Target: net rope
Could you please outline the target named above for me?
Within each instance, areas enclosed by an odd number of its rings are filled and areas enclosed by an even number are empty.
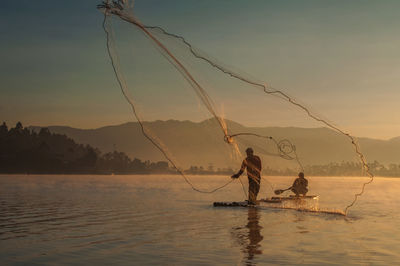
[[[107,20],[107,15],[106,13],[103,22],[103,28],[106,34],[107,38],[107,48],[108,52],[114,72],[117,78],[118,83],[125,98],[131,107],[132,111],[138,122],[143,135],[156,147],[179,173],[184,179],[187,184],[189,184],[192,189],[200,193],[213,193],[227,186],[235,180],[232,179],[223,185],[218,187],[211,190],[202,190],[195,187],[190,181],[185,174],[181,168],[177,166],[175,162],[170,157],[166,152],[164,148],[154,139],[154,136],[150,136],[149,132],[147,132],[143,123],[136,110],[135,104],[129,95],[127,91],[127,86],[124,78],[120,72],[117,69],[115,54],[113,54],[112,49],[112,37],[111,39],[112,34],[106,26]]]
[[[224,139],[227,143],[234,144],[232,140],[238,136],[249,135],[273,140],[277,146],[279,152],[279,156],[285,159],[291,160],[295,159],[301,168],[304,169],[298,158],[295,147],[289,140],[276,141],[274,138],[251,133],[240,133],[229,135],[225,121],[216,113],[212,99],[182,63],[169,51],[167,47],[150,32],[152,30],[157,30],[166,35],[179,40],[188,47],[193,56],[207,63],[216,69],[229,76],[240,81],[259,88],[266,94],[276,96],[290,103],[305,112],[307,116],[346,137],[350,142],[361,163],[363,168],[370,180],[363,183],[360,192],[355,194],[352,202],[345,207],[344,212],[346,214],[364,192],[367,185],[373,182],[374,176],[370,170],[364,155],[361,150],[354,136],[315,114],[308,108],[294,99],[285,92],[274,88],[266,84],[261,83],[239,75],[200,53],[182,36],[167,32],[162,28],[158,26],[148,26],[144,25],[132,15],[125,11],[124,7],[125,1],[112,1],[108,0],[97,6],[104,12],[103,28],[106,34],[107,40],[107,48],[114,72],[124,96],[130,105],[135,116],[140,125],[143,134],[165,157],[191,187],[195,191],[203,193],[213,193],[225,187],[234,181],[232,180],[221,186],[209,191],[198,189],[192,184],[183,171],[170,157],[162,146],[163,145],[147,132],[135,108],[134,103],[129,95],[124,77],[117,68],[118,55],[113,51],[112,44],[112,33],[108,30],[106,26],[108,18],[114,15],[127,22],[136,26],[151,40],[160,48],[164,56],[182,75],[195,90],[196,93],[204,105],[216,120],[223,131]],[[294,153],[294,157],[288,154]]]

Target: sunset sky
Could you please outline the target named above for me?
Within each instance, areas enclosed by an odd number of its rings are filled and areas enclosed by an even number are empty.
[[[400,1],[299,1],[189,0],[174,1],[156,0],[136,0],[135,5],[135,15],[148,25],[159,25],[171,32],[181,35],[214,58],[286,91],[322,115],[357,136],[385,139],[400,136],[400,33]],[[2,37],[0,53],[0,89],[0,119],[12,126],[19,120],[25,125],[64,125],[83,128],[91,128],[134,121],[129,107],[119,90],[105,47],[105,35],[101,26],[103,16],[95,7],[101,1],[52,1],[48,0],[36,1],[4,1],[0,10],[0,32]],[[228,117],[247,126],[267,126],[262,117],[248,122],[245,117]],[[180,113],[172,115],[171,119],[180,119]]]

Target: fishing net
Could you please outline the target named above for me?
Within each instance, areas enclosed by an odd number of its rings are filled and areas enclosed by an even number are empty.
[[[124,96],[129,103],[142,132],[158,152],[160,159],[164,158],[177,173],[181,175],[194,191],[205,193],[212,193],[230,185],[243,186],[243,192],[247,198],[247,178],[243,177],[237,181],[229,177],[240,168],[247,147],[251,147],[261,159],[263,165],[260,197],[267,195],[272,196],[283,176],[297,177],[298,172],[304,172],[311,184],[314,176],[341,175],[343,168],[355,176],[366,176],[349,185],[344,178],[338,178],[331,190],[349,191],[345,197],[341,196],[341,203],[332,203],[333,207],[346,213],[364,191],[364,186],[372,181],[373,177],[354,137],[331,122],[325,119],[286,92],[225,65],[194,46],[182,36],[170,32],[159,26],[144,25],[133,15],[133,1],[104,1],[98,7],[104,14],[103,26],[107,36],[107,47],[114,71]],[[224,174],[227,181],[212,188],[204,188],[190,176],[199,171]],[[318,186],[314,186],[311,192],[318,194]],[[249,123],[260,127],[248,127]],[[330,197],[335,198],[334,192]]]

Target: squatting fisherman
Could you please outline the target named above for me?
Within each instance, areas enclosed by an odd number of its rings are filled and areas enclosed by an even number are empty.
[[[238,173],[232,175],[232,178],[239,178],[240,176],[244,171],[246,169],[248,177],[249,186],[248,199],[248,203],[251,204],[255,205],[256,204],[257,196],[258,193],[260,188],[261,176],[261,168],[262,170],[261,160],[258,156],[254,155],[254,153],[253,149],[249,147],[246,150],[247,157],[243,160],[241,167]]]
[[[298,174],[298,178],[296,178],[292,185],[291,190],[296,196],[297,198],[301,193],[304,197],[307,194],[308,190],[307,185],[308,187],[308,181],[309,180],[305,179],[303,171]]]

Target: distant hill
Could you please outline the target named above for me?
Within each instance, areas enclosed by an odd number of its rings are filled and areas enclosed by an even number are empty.
[[[226,151],[226,143],[222,142],[223,135],[215,120],[207,120],[199,122],[169,120],[163,121],[145,122],[147,128],[163,141],[170,152],[180,160],[181,164],[186,167],[190,165],[207,165],[212,164],[216,166],[222,165],[228,155]],[[357,159],[349,139],[328,128],[267,127],[246,127],[228,119],[227,124],[231,134],[242,132],[250,132],[262,135],[272,136],[277,139],[287,139],[296,145],[297,151],[304,164],[324,164],[332,162],[353,161]],[[92,129],[80,129],[62,126],[48,126],[51,132],[66,135],[79,143],[88,144],[105,152],[109,152],[115,149],[126,153],[131,157],[154,161],[165,160],[161,152],[144,137],[137,121],[123,124]],[[366,138],[359,138],[358,141],[369,162],[376,160],[384,164],[400,162],[400,137],[389,140],[381,140]],[[259,147],[259,153],[264,146],[259,140],[255,150]],[[30,128],[38,131],[41,127],[31,127]]]

